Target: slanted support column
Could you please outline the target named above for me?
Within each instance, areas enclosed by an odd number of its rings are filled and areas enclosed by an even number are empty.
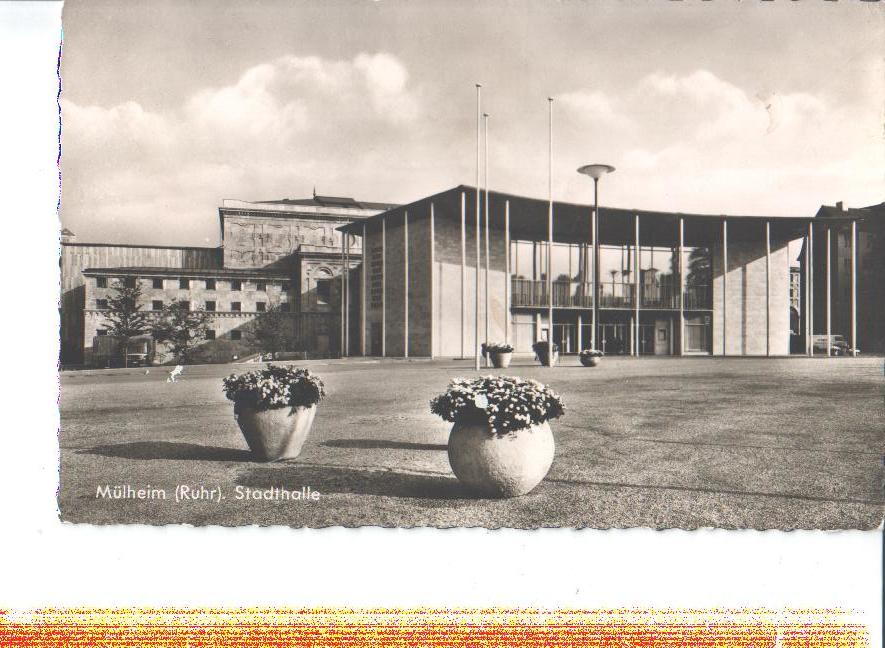
[[[804,321],[805,351],[806,355],[811,355],[811,351],[810,318],[810,260],[811,256],[810,249],[810,238],[807,231],[804,237],[804,244],[805,252],[803,261],[804,265],[803,272],[805,281],[804,292]]]
[[[404,211],[404,224],[403,233],[404,251],[403,255],[404,259],[404,357],[409,358],[409,245],[408,222],[408,212]]]
[[[431,201],[429,217],[430,229],[430,256],[431,278],[436,269],[435,260],[435,216],[434,205]],[[435,346],[438,336],[433,334],[433,322],[431,322],[431,342],[429,347],[431,360],[435,355]],[[430,281],[431,289],[431,315],[433,312],[433,304],[439,297],[435,295],[437,288],[432,280]]]
[[[766,255],[766,349],[766,356],[771,356],[771,306],[770,302],[771,292],[770,288],[771,278],[771,248],[770,221],[766,220],[765,225]]]
[[[851,220],[851,262],[850,283],[851,335],[851,348],[856,355],[857,343],[857,221]]]
[[[679,285],[679,355],[684,357],[685,353],[685,287],[684,250],[684,218],[680,216],[678,220],[678,263]]]
[[[344,329],[345,333],[344,354],[350,356],[350,324],[349,326],[350,304],[350,237],[349,233],[344,233],[345,249],[344,270],[344,303],[345,307],[344,312]]]
[[[577,314],[577,338],[576,336],[577,344],[577,350],[579,354],[582,349],[583,345],[582,334],[582,316],[579,311]]]
[[[386,289],[387,285],[386,278],[386,217],[382,217],[381,223],[382,229],[382,297],[381,320],[381,353],[382,357],[386,357]]]
[[[640,223],[638,214],[634,214],[634,308],[635,328],[634,332],[635,336],[634,347],[635,354],[638,358],[640,354],[640,316],[639,316],[640,302]]]
[[[346,355],[345,344],[345,333],[346,327],[345,323],[346,305],[346,289],[345,282],[346,254],[345,250],[346,242],[346,233],[342,234],[341,249],[341,267],[342,265],[340,292],[340,302],[341,306],[340,315],[340,341],[339,354],[342,358]]]
[[[825,314],[826,318],[827,355],[829,358],[832,354],[831,334],[832,336],[831,306],[832,302],[831,293],[831,229],[829,223],[826,226],[826,241],[825,270],[826,276],[825,280],[826,294]]]
[[[360,338],[361,355],[365,357],[368,353],[367,348],[367,334],[366,330],[367,324],[367,247],[367,227],[364,221],[362,231],[362,248],[361,285]]]
[[[808,226],[807,240],[808,242],[808,253],[807,257],[808,271],[808,327],[807,352],[810,357],[814,355],[814,297],[813,246],[813,224],[809,221]]]
[[[722,283],[723,287],[722,330],[722,355],[727,356],[727,284],[728,263],[727,242],[727,220],[723,218],[722,225],[722,243],[723,279]]]
[[[510,203],[508,199],[505,203],[505,274],[504,339],[505,343],[509,343],[510,336],[511,316],[511,302],[512,280],[510,252],[511,245],[510,230]]]
[[[599,253],[598,228],[598,217],[597,208],[594,207],[591,218],[592,252],[593,257],[592,262],[591,278],[593,295],[592,308],[591,337],[591,347],[597,350],[597,332],[599,317],[599,270],[600,266]],[[593,184],[596,185],[596,179]]]
[[[461,192],[461,325],[460,329],[461,341],[461,358],[465,358],[466,344],[466,196],[465,192]]]

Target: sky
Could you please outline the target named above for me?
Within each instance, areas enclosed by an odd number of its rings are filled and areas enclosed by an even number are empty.
[[[628,208],[723,214],[813,215],[821,204],[869,205],[885,201],[885,9],[882,2],[574,1],[264,1],[232,2],[67,0],[63,13],[62,95],[62,221],[81,241],[171,245],[218,245],[218,207],[224,198],[255,200],[308,197],[313,192],[379,202],[408,202],[459,184],[476,183],[476,83],[482,83],[483,110],[489,113],[489,186],[494,190],[546,198],[548,166],[548,97],[554,97],[553,190],[555,200],[592,202],[592,182],[574,171],[582,164],[602,161],[618,169],[600,182],[600,204]]]

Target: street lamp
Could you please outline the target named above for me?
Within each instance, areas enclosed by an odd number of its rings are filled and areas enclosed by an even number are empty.
[[[605,164],[589,164],[576,169],[580,173],[590,176],[594,182],[594,208],[591,220],[591,230],[593,249],[593,319],[591,333],[591,348],[596,349],[596,339],[598,318],[600,260],[599,255],[598,224],[598,181],[604,175],[615,171],[615,167]]]

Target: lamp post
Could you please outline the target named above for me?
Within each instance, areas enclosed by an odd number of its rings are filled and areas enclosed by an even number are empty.
[[[599,291],[599,275],[600,269],[598,211],[598,181],[604,175],[615,171],[615,167],[605,164],[589,164],[578,168],[577,172],[590,176],[594,182],[594,208],[591,220],[591,230],[593,249],[593,303],[591,337],[591,348],[596,349],[597,338]]]

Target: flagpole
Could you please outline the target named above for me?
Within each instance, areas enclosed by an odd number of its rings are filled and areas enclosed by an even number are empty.
[[[548,312],[548,358],[550,367],[554,366],[553,335],[553,287],[552,274],[553,218],[553,134],[553,98],[548,96],[549,114],[549,141],[548,190],[549,201],[548,210],[548,239],[547,262]]]
[[[475,239],[476,253],[475,276],[475,335],[474,339],[475,351],[475,360],[474,367],[477,372],[480,368],[479,316],[480,267],[481,263],[480,258],[480,182],[481,144],[481,84],[476,84],[476,108],[477,112],[476,131],[476,193],[475,216]]]
[[[485,156],[484,163],[485,168],[484,175],[485,179],[484,186],[484,192],[485,196],[484,205],[485,219],[484,217],[485,253],[485,294],[484,292],[485,340],[487,345],[489,341],[490,324],[489,315],[489,284],[490,262],[489,258],[490,254],[489,227],[489,181],[488,174],[489,162],[488,149],[489,145],[488,134],[488,129],[489,113],[483,113],[485,150],[484,155]],[[490,366],[490,357],[486,354],[485,363],[486,368]]]

